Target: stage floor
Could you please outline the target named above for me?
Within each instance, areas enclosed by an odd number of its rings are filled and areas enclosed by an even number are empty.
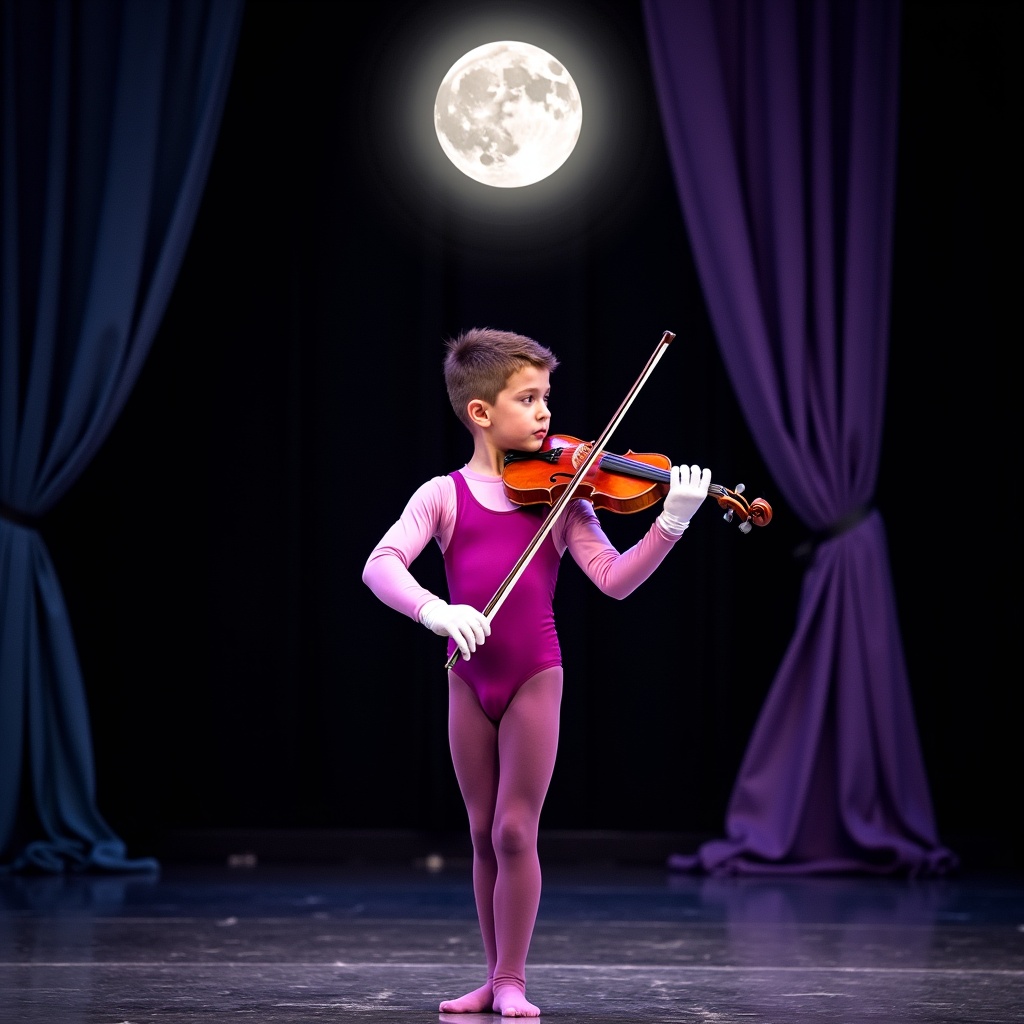
[[[714,878],[676,875],[659,868],[559,864],[546,870],[541,909],[528,964],[528,995],[547,1019],[564,1024],[624,1024],[628,1022],[771,1024],[830,1022],[886,1024],[1008,1024],[1024,1020],[1024,878],[997,876],[921,880],[854,878]],[[0,1020],[5,1024],[122,1024],[243,1021],[265,1024],[312,1022],[468,1022],[500,1019],[493,1015],[439,1015],[438,1003],[481,984],[483,968],[467,863],[454,863],[432,872],[418,863],[397,867],[165,867],[153,877],[0,877]]]

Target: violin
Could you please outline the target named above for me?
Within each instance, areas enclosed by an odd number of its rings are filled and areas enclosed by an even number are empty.
[[[628,514],[650,507],[667,494],[671,477],[671,462],[667,456],[653,453],[636,453],[630,450],[624,455],[602,454],[576,484],[573,497],[592,501],[595,507]],[[554,505],[576,476],[577,471],[592,449],[594,444],[568,435],[549,435],[538,452],[510,451],[505,456],[502,477],[505,492],[509,499],[519,505],[547,504]],[[772,508],[762,497],[749,502],[743,496],[743,483],[732,490],[712,482],[707,493],[726,511],[723,517],[728,523],[738,517],[740,532],[749,533],[753,525],[766,526],[772,519]]]

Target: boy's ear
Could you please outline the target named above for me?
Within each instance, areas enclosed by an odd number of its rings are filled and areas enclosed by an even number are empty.
[[[482,427],[490,425],[490,406],[482,400],[478,399],[474,399],[469,402],[467,408],[468,415],[471,423]]]

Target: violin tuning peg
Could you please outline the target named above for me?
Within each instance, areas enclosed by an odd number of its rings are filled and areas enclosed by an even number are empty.
[[[740,532],[746,534],[752,531],[752,525],[749,520],[745,520],[740,524],[738,528]]]
[[[745,489],[745,485],[742,483],[738,483],[734,489],[734,493],[738,494],[742,494]]]
[[[731,523],[734,517],[734,510],[729,507],[723,515],[724,522]]]

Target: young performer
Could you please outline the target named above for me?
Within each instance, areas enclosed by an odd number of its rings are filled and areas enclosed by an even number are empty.
[[[560,558],[566,550],[601,591],[621,600],[647,579],[675,545],[708,493],[711,471],[697,466],[671,468],[671,483],[660,513],[638,543],[621,554],[608,539],[589,500],[571,500],[489,622],[482,612],[532,542],[550,509],[546,506],[518,506],[507,498],[501,478],[506,451],[539,451],[550,427],[550,375],[559,362],[549,349],[522,335],[490,329],[472,329],[449,341],[443,370],[452,407],[473,438],[473,454],[465,467],[422,484],[368,558],[362,579],[383,602],[449,640],[448,654],[460,653],[449,673],[449,742],[454,769],[467,812],[473,847],[473,889],[488,971],[483,985],[461,997],[440,1002],[441,1013],[498,1012],[507,1017],[537,1017],[541,1010],[526,999],[526,962],[541,894],[541,872],[537,850],[539,819],[555,763],[563,674],[552,601]],[[444,555],[449,601],[421,587],[408,568],[432,539]]]

